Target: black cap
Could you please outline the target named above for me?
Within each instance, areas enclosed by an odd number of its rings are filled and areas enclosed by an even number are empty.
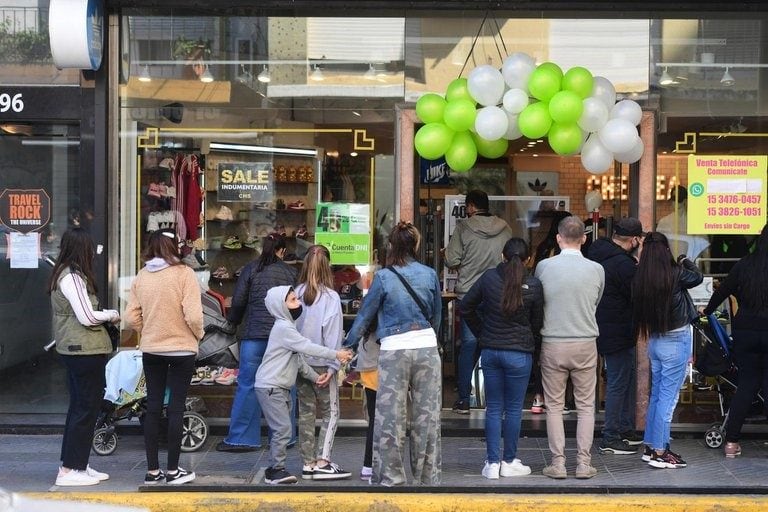
[[[622,236],[643,236],[642,225],[638,219],[630,217],[625,217],[616,222],[614,226],[614,234]]]

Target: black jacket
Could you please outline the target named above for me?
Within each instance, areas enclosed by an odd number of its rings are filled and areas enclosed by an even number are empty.
[[[720,281],[720,285],[714,292],[703,314],[712,314],[721,303],[731,295],[735,296],[738,302],[738,309],[733,318],[732,329],[757,330],[763,331],[768,330],[768,309],[744,293],[744,284],[750,280],[750,270],[742,257],[733,267],[725,279]]]
[[[608,238],[602,238],[595,241],[590,245],[587,257],[603,266],[605,273],[605,288],[600,302],[596,311],[596,318],[599,329],[599,335],[597,339],[597,346],[599,354],[608,354],[634,346],[637,342],[634,338],[632,326],[632,317],[631,284],[637,268],[637,262],[629,253]]]
[[[693,262],[686,258],[680,262],[677,285],[674,290],[671,303],[672,311],[670,318],[670,331],[682,327],[691,323],[698,317],[698,313],[688,292],[688,289],[695,287],[703,282],[703,273]]]
[[[519,308],[511,315],[504,314],[501,310],[501,300],[503,288],[502,270],[505,263],[500,263],[496,268],[485,271],[463,298],[460,304],[460,309],[464,319],[477,338],[479,347],[522,351],[532,353],[535,346],[541,343],[540,331],[543,323],[543,291],[541,283],[537,278],[528,275],[523,282],[523,306]]]
[[[239,325],[245,316],[245,325],[241,332],[240,339],[260,339],[267,340],[272,327],[274,323],[274,319],[269,313],[264,302],[268,290],[273,287],[283,285],[294,286],[297,276],[296,270],[282,261],[278,261],[265,267],[259,272],[255,271],[257,259],[244,266],[237,282],[227,318],[233,325]]]

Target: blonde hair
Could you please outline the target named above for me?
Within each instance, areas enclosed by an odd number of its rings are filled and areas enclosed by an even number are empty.
[[[333,288],[333,276],[330,263],[330,253],[328,249],[321,245],[313,245],[308,249],[299,277],[298,282],[305,285],[301,299],[307,305],[312,305],[324,290]]]

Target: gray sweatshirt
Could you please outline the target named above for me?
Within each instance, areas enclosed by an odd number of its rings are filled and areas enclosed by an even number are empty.
[[[331,289],[324,288],[312,305],[307,305],[303,297],[306,286],[302,284],[296,287],[295,291],[303,306],[303,313],[296,321],[296,328],[304,336],[308,338],[316,344],[336,350],[340,349],[343,339],[343,318],[340,299],[338,293]],[[341,365],[338,360],[329,361],[323,358],[307,357],[306,360],[309,365],[317,367],[324,366],[335,373]]]
[[[314,382],[319,376],[305,361],[303,355],[313,356],[328,359],[336,359],[336,350],[317,345],[299,333],[284,300],[292,287],[288,286],[277,286],[268,290],[265,300],[265,304],[269,313],[275,318],[275,322],[270,332],[268,343],[263,359],[256,373],[254,388],[279,388],[290,389],[295,383],[299,371],[306,378]]]

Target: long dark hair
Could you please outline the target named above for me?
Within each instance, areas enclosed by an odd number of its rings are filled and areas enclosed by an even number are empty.
[[[406,266],[408,259],[416,259],[416,251],[418,250],[421,236],[417,228],[409,222],[401,221],[394,226],[389,235],[389,241],[390,247],[387,256],[387,265]]]
[[[754,252],[748,255],[743,258],[744,274],[749,277],[745,282],[741,283],[742,291],[740,299],[744,304],[756,309],[764,310],[768,309],[768,224],[766,224],[761,231],[756,243]]]
[[[641,337],[646,337],[653,333],[660,333],[668,331],[670,326],[671,306],[672,299],[679,272],[679,267],[672,256],[666,236],[658,232],[652,232],[645,237],[640,259],[635,276],[632,283],[632,297],[634,318],[635,334]]]
[[[155,231],[149,236],[148,244],[142,255],[144,262],[148,261],[154,258],[161,258],[166,261],[169,265],[176,265],[181,264],[181,255],[179,249],[179,240],[176,234],[171,230],[164,229]]]
[[[62,271],[67,268],[82,275],[85,279],[89,293],[98,293],[93,268],[93,262],[95,255],[95,247],[90,234],[82,228],[70,228],[61,236],[60,251],[55,263],[48,285],[48,294],[55,290]]]
[[[332,270],[330,264],[330,252],[325,246],[319,245],[313,245],[308,250],[299,276],[298,283],[305,284],[302,300],[306,305],[312,305],[315,301],[325,289],[333,289],[334,280]]]
[[[272,232],[264,240],[262,244],[262,251],[257,260],[256,268],[256,272],[260,272],[266,267],[280,260],[280,258],[276,253],[281,249],[286,249],[286,244],[285,237],[277,232]]]
[[[503,286],[503,295],[501,305],[502,312],[508,315],[510,315],[523,305],[522,294],[522,286],[526,273],[526,269],[524,263],[529,256],[528,246],[524,240],[520,238],[512,238],[506,242],[502,252],[505,263],[502,268]]]

